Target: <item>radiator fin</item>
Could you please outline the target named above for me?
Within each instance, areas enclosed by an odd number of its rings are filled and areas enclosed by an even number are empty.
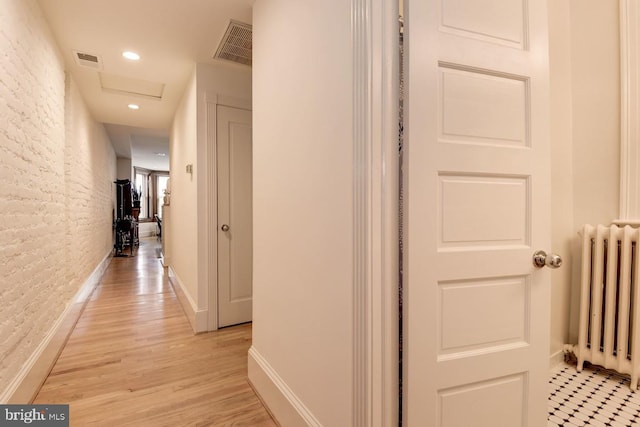
[[[585,225],[582,231],[582,257],[579,342],[575,352],[578,358],[578,371],[582,369],[584,362],[589,362],[631,376],[631,390],[637,389],[640,372],[640,339],[636,335],[639,331],[636,318],[638,299],[637,291],[638,287],[637,281],[639,229],[630,226],[620,227],[613,225],[609,227]]]

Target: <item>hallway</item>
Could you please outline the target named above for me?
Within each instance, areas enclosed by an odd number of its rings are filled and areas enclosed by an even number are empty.
[[[214,426],[223,425],[276,426],[249,385],[247,379],[247,352],[251,343],[251,325],[247,324],[195,336],[155,253],[160,244],[153,239],[144,239],[135,257],[113,258],[101,282],[95,290],[53,369],[33,403],[69,403],[71,426],[97,425],[176,426]]]

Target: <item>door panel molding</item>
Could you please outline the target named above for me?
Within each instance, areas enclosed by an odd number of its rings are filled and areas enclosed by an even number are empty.
[[[549,271],[535,269],[531,263],[534,250],[550,245],[549,179],[548,40],[546,0],[405,0],[405,112],[403,246],[403,424],[437,426],[495,426],[542,425],[546,417],[546,378],[549,343]],[[505,411],[500,402],[508,402]]]

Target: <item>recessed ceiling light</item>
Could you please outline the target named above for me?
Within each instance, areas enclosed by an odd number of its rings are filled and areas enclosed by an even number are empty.
[[[138,110],[140,108],[139,105],[135,104],[128,104],[128,108],[132,109],[133,110]]]
[[[122,54],[123,57],[130,60],[135,61],[139,60],[140,59],[140,55],[134,52],[130,51],[124,51]]]

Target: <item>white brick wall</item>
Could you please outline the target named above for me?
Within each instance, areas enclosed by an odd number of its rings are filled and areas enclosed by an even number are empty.
[[[65,77],[63,61],[53,38],[35,0],[0,0],[0,392],[4,390],[47,333],[83,282],[111,248],[111,224],[114,190],[111,183],[115,178],[115,155],[103,127],[92,119],[73,82]]]
[[[113,182],[116,178],[116,156],[105,130],[101,124],[97,124],[90,115],[75,84],[72,79],[67,79],[66,108],[65,187],[67,270],[67,279],[69,283],[67,299],[72,297],[77,289],[91,273],[97,264],[112,247],[112,227],[115,190]]]

